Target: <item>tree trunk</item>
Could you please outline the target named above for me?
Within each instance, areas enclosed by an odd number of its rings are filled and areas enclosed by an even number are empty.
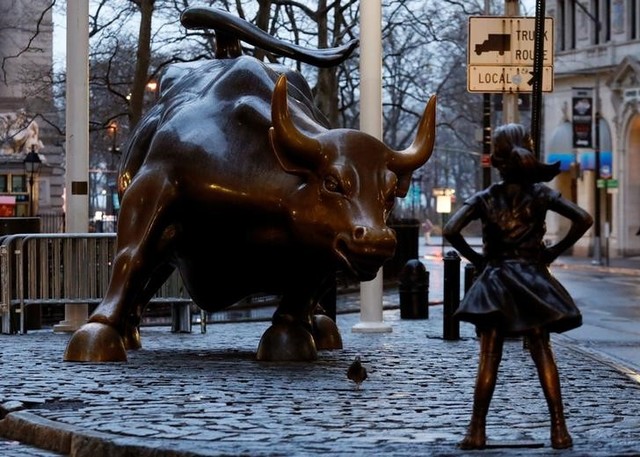
[[[129,106],[129,113],[130,129],[132,132],[142,116],[143,106],[151,55],[151,33],[152,19],[154,8],[154,0],[138,0],[134,2],[139,6],[141,16],[140,21],[136,64]]]
[[[314,93],[314,102],[327,117],[330,122],[332,127],[338,127],[339,119],[338,83],[336,75],[336,67],[330,68],[320,68],[318,72],[318,78]],[[322,0],[318,2],[318,13],[317,17],[318,33],[318,48],[329,48],[328,13],[326,0]]]

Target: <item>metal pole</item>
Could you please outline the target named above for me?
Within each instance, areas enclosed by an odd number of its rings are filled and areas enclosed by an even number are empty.
[[[518,93],[503,93],[503,123],[507,124],[510,123],[515,123],[519,122],[518,99]],[[505,0],[505,17],[519,16],[519,0]]]
[[[66,54],[67,64],[66,127],[66,151],[67,155],[65,192],[66,198],[66,233],[88,232],[88,212],[89,98],[88,31],[89,9],[88,0],[78,0],[73,2],[67,2],[67,50]],[[74,331],[87,321],[88,313],[88,305],[65,305],[65,320],[53,328],[57,332],[67,332]]]
[[[533,80],[532,97],[531,137],[534,143],[534,153],[536,158],[540,159],[541,127],[542,122],[541,120],[543,76],[544,48],[545,18],[545,0],[537,0],[536,5],[534,47]]]
[[[599,74],[596,72],[595,95],[595,114],[594,118],[595,122],[594,131],[595,140],[594,149],[594,195],[595,199],[594,204],[594,246],[593,253],[594,257],[592,263],[596,265],[602,265],[601,240],[601,198],[600,189],[598,186],[598,181],[600,177],[601,161],[600,152],[600,89],[599,91],[600,81]]]
[[[380,0],[368,0],[360,2],[361,31],[360,44],[360,73],[361,77],[360,100],[360,129],[378,139],[382,139],[382,38],[381,34],[382,8]],[[353,332],[369,333],[384,332],[391,332],[393,328],[383,322],[383,286],[382,269],[380,269],[375,279],[371,281],[361,283],[360,294],[361,305],[360,320],[352,329]]]
[[[30,188],[29,201],[29,216],[32,217],[34,216],[33,206],[34,192],[34,174],[33,170],[31,170],[29,176],[29,184]]]
[[[483,95],[483,137],[482,139],[483,149],[482,153],[485,159],[489,159],[491,152],[491,138],[492,134],[491,121],[492,116],[491,105],[491,96],[488,92]],[[481,161],[482,173],[482,187],[487,189],[491,184],[491,167],[487,165],[484,161]]]
[[[483,148],[482,153],[486,161],[491,153],[491,128],[492,121],[491,98],[491,94],[485,93],[483,96],[483,135],[482,140]],[[491,167],[487,165],[485,161],[481,161],[482,173],[482,188],[485,189],[491,185]],[[485,0],[485,15],[490,15],[490,0]]]
[[[445,238],[443,232],[444,234],[445,218],[445,214],[443,211],[441,214],[441,229],[442,233],[441,238],[441,255],[444,260],[445,252]]]

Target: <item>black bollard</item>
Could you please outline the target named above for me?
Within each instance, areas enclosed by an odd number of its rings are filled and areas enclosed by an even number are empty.
[[[465,265],[464,274],[464,289],[465,295],[475,280],[476,271],[474,265],[469,263]]]
[[[443,316],[443,339],[448,340],[459,340],[459,321],[453,315],[459,306],[460,300],[460,258],[456,251],[448,251],[444,258]]]
[[[410,259],[404,266],[400,272],[398,278],[400,305],[400,317],[403,319],[429,319],[428,298],[429,273],[422,262],[417,259]]]

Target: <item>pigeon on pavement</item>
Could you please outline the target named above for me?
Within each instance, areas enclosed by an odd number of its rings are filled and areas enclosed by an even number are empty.
[[[367,373],[366,368],[362,365],[360,356],[356,356],[355,360],[349,367],[347,371],[347,377],[356,384],[356,390],[359,390],[361,384],[367,377]]]

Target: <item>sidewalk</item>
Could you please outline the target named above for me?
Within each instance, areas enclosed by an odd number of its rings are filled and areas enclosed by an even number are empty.
[[[258,343],[269,322],[209,324],[208,333],[172,334],[164,327],[142,328],[143,350],[130,353],[128,363],[86,364],[61,362],[68,336],[44,330],[21,336],[0,335],[1,366],[0,391],[0,435],[65,454],[96,457],[102,456],[335,455],[421,455],[544,456],[560,454],[550,448],[547,409],[533,365],[519,340],[508,341],[488,423],[488,439],[499,447],[477,452],[459,451],[456,446],[464,434],[470,414],[478,350],[473,327],[462,323],[460,341],[442,340],[442,306],[431,306],[429,320],[400,320],[397,308],[384,311],[384,320],[392,326],[392,333],[363,334],[350,331],[360,318],[358,313],[339,314],[338,321],[344,343],[343,351],[322,351],[314,363],[260,363],[253,360]],[[640,449],[640,386],[637,374],[622,372],[601,359],[574,349],[560,338],[554,341],[568,421],[575,448],[561,452],[563,456],[639,455]],[[356,355],[360,355],[370,375],[358,392],[347,379],[345,371]],[[58,455],[19,445],[0,439],[0,455]],[[349,309],[357,303],[357,293],[339,297],[339,309]],[[391,308],[397,305],[397,291],[385,292],[385,303]],[[520,445],[543,447],[514,448]]]

